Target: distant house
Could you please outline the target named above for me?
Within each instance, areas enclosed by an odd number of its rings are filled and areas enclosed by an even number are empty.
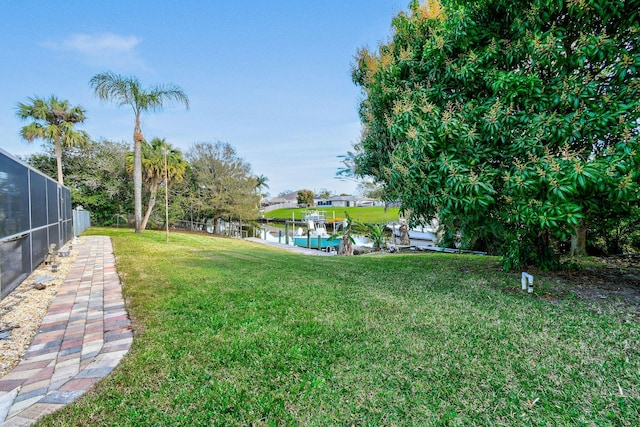
[[[298,192],[296,191],[282,196],[282,198],[286,199],[288,203],[296,203],[297,205],[297,200]]]
[[[320,199],[316,200],[317,207],[359,207],[382,206],[382,202],[372,199],[364,197],[358,196],[334,196],[328,199]]]
[[[314,199],[314,205],[319,208],[334,207],[361,207],[384,206],[384,203],[378,200],[360,196],[342,195],[340,196],[333,196],[327,199],[317,198]],[[261,205],[265,213],[266,212],[283,208],[294,208],[299,207],[297,200],[298,191],[284,195],[268,199],[266,198],[261,200]]]
[[[283,204],[288,202],[287,200],[281,197],[274,197],[272,198],[263,198],[261,201],[261,205],[264,206],[269,206],[277,204]]]
[[[267,212],[278,209],[285,208],[298,208],[297,199],[297,192],[293,192],[288,194],[281,197],[275,197],[268,199],[261,199],[261,205],[263,209],[263,212]]]

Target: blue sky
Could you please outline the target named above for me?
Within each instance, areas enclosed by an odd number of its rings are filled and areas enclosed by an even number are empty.
[[[271,195],[290,189],[326,189],[338,193],[355,193],[356,184],[334,179],[339,163],[338,155],[346,153],[359,138],[360,126],[357,110],[361,94],[351,81],[350,71],[356,49],[363,46],[374,47],[389,37],[391,18],[408,7],[409,0],[329,0],[314,2],[301,0],[243,1],[82,1],[0,1],[2,21],[0,84],[0,147],[17,156],[43,150],[39,141],[29,144],[19,138],[19,128],[25,124],[15,117],[16,104],[31,97],[55,95],[87,109],[87,121],[81,127],[97,140],[132,141],[133,115],[129,109],[97,101],[88,83],[93,75],[106,71],[137,76],[145,87],[160,83],[172,83],[180,86],[190,98],[191,110],[176,106],[142,118],[145,138],[162,137],[185,152],[193,142],[228,141],[252,167],[254,174],[268,176]]]

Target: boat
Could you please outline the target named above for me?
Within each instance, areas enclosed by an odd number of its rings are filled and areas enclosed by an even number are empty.
[[[323,222],[323,224],[326,220],[325,218],[326,216],[324,211],[316,211],[318,210],[310,212],[309,211],[305,212],[304,216],[304,220],[307,221]]]
[[[373,248],[374,245],[372,240],[367,237],[358,235],[354,235],[352,236],[353,240],[353,247],[356,248]]]
[[[305,212],[303,219],[306,223],[306,228],[300,227],[292,237],[283,236],[281,230],[277,236],[263,228],[259,234],[262,239],[274,242],[290,244],[301,247],[331,252],[338,252],[342,241],[342,237],[334,235],[345,222],[345,218],[337,218],[326,220],[325,212],[316,210]],[[354,247],[373,247],[373,243],[367,238],[363,236],[353,235]],[[327,225],[331,225],[332,233],[327,231]]]
[[[324,221],[321,220],[317,222],[311,219],[307,219],[307,231],[305,232],[300,227],[292,239],[295,246],[303,247],[322,250],[336,250],[339,248],[341,240],[339,237],[332,238],[330,234],[327,233]]]

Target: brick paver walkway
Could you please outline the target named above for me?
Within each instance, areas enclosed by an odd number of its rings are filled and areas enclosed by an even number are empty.
[[[103,236],[84,236],[82,242],[74,248],[78,254],[71,271],[60,288],[28,350],[18,365],[8,374],[0,379],[0,427],[31,425],[39,418],[56,410],[76,399],[94,384],[112,371],[129,349],[133,337],[128,316],[125,310],[110,239]]]

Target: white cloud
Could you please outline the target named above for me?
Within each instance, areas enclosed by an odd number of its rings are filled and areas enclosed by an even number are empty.
[[[69,52],[81,54],[82,60],[92,65],[113,67],[116,66],[127,68],[136,68],[145,67],[142,59],[138,56],[137,47],[142,42],[141,38],[134,36],[125,36],[106,32],[108,33],[95,34],[77,33],[59,40],[48,40],[41,45],[55,51]]]
[[[121,54],[132,53],[136,46],[141,42],[140,38],[133,36],[122,36],[110,33],[105,33],[100,35],[82,34],[73,34],[68,39],[63,41],[63,46],[71,50],[75,50],[83,53],[90,54],[107,51]]]

